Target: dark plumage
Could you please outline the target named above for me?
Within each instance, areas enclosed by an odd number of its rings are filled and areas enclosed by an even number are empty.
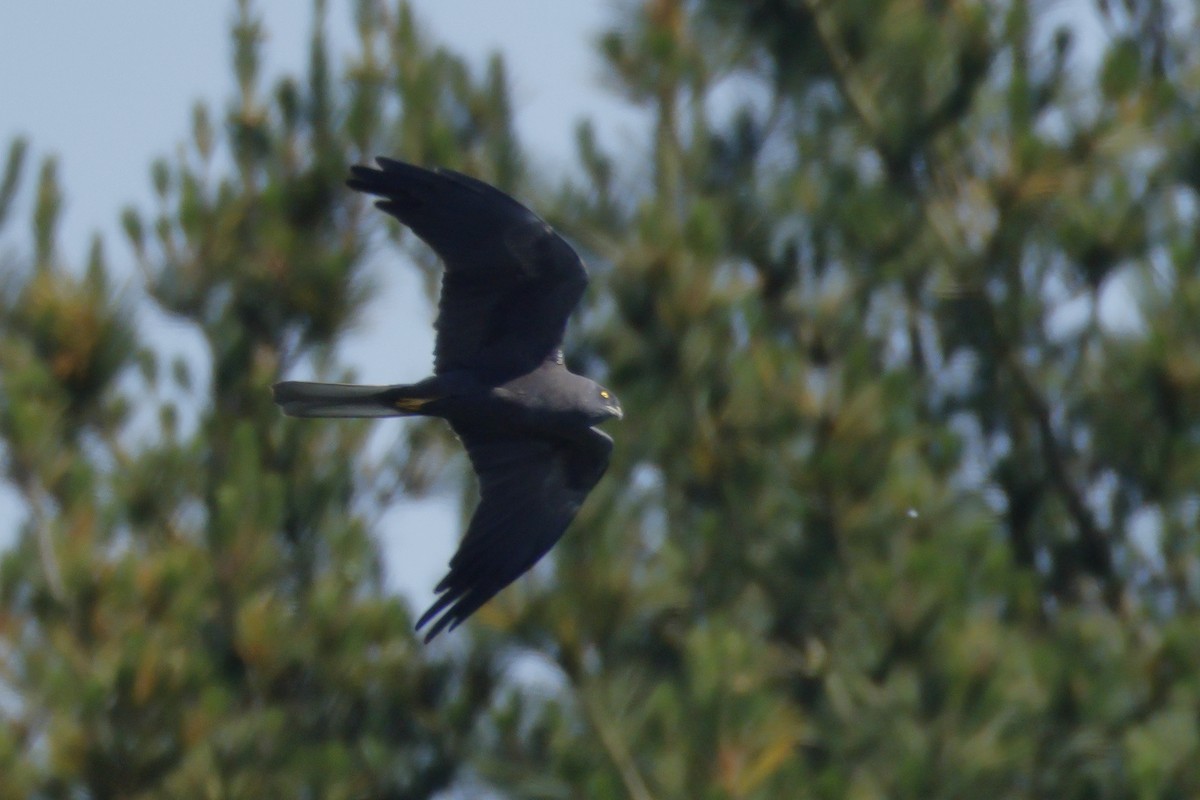
[[[575,251],[542,220],[510,196],[479,180],[446,169],[430,170],[379,157],[379,168],[353,166],[349,187],[380,197],[376,204],[411,229],[438,254],[444,264],[432,377],[412,385],[357,386],[286,381],[275,385],[274,398],[286,414],[303,417],[368,417],[422,415],[444,417],[464,444],[480,483],[481,499],[448,572],[435,589],[441,594],[416,624],[419,630],[432,621],[426,642],[447,627],[451,630],[545,555],[559,539],[607,467],[613,440],[594,426],[622,413],[617,398],[594,382],[566,370],[560,348],[568,318],[587,286],[586,269]]]

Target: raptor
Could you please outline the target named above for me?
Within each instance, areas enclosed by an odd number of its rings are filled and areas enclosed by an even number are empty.
[[[492,597],[534,565],[557,543],[608,466],[614,441],[595,426],[623,414],[616,396],[598,384],[565,368],[562,346],[565,328],[589,281],[584,263],[569,244],[533,212],[502,191],[480,180],[446,169],[431,170],[381,157],[377,167],[352,166],[349,187],[378,197],[376,205],[399,220],[436,252],[444,266],[437,319],[433,375],[416,383],[374,386],[285,381],[273,386],[274,399],[288,415],[299,417],[377,417],[421,415],[444,418],[464,445],[480,485],[480,500],[446,574],[436,588],[438,598],[416,623],[418,631],[429,625],[426,643],[444,629],[453,630]]]

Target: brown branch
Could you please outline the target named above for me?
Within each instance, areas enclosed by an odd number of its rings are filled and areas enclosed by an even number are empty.
[[[607,718],[599,701],[589,687],[578,687],[583,706],[589,722],[597,733],[603,748],[619,775],[630,797],[636,800],[653,800],[653,796],[639,772],[632,756],[621,737]]]
[[[1078,529],[1081,545],[1080,555],[1083,566],[1104,583],[1107,604],[1115,610],[1119,603],[1115,583],[1115,575],[1110,544],[1111,538],[1103,529],[1084,500],[1082,492],[1071,479],[1066,456],[1054,433],[1049,406],[1010,351],[1005,351],[1002,362],[1013,378],[1018,390],[1037,426],[1041,451],[1053,486],[1062,499],[1070,516]]]
[[[40,488],[33,479],[26,479],[26,476],[20,476],[14,481],[27,502],[33,527],[39,558],[44,576],[51,595],[57,603],[65,603],[67,595],[61,569],[49,528],[49,524]]]
[[[833,24],[823,10],[821,0],[805,0],[806,5],[815,22],[814,26],[824,52],[832,68],[832,75],[840,91],[875,141],[877,150],[881,149],[878,144],[879,134],[879,127],[874,110],[865,97],[860,96],[853,82],[852,66],[843,49],[838,46]]]
[[[649,790],[637,767],[632,755],[615,727],[607,717],[600,701],[595,692],[594,684],[587,678],[576,642],[559,640],[560,654],[558,665],[579,697],[586,719],[598,736],[601,746],[620,778],[629,796],[635,800],[654,800],[654,795]]]
[[[60,603],[65,602],[66,592],[60,567],[48,529],[39,522],[35,521],[36,533],[39,555],[48,586],[54,599]]]

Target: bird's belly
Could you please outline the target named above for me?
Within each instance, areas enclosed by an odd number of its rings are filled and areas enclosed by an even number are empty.
[[[532,409],[509,397],[499,395],[494,390],[449,398],[439,402],[438,415],[448,420],[452,425],[481,429],[501,435],[519,434],[529,430],[537,425],[537,415]]]
[[[498,436],[567,436],[582,423],[576,413],[559,409],[541,397],[512,392],[500,386],[488,391],[446,399],[438,412],[456,427],[470,427],[483,430]]]

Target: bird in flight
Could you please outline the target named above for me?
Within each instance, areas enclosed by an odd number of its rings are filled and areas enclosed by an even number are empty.
[[[421,415],[445,418],[464,446],[480,483],[480,500],[446,575],[434,590],[440,595],[415,625],[418,631],[430,623],[426,643],[444,629],[454,629],[493,596],[534,565],[557,543],[608,465],[614,441],[595,426],[623,413],[613,393],[565,367],[561,345],[568,318],[586,290],[587,272],[581,258],[548,224],[507,194],[480,180],[446,169],[431,170],[380,157],[378,167],[353,166],[348,186],[379,198],[375,205],[404,224],[437,253],[444,265],[437,321],[433,376],[412,384],[369,386],[288,381],[273,386],[274,398],[285,414],[298,417],[377,417]]]

